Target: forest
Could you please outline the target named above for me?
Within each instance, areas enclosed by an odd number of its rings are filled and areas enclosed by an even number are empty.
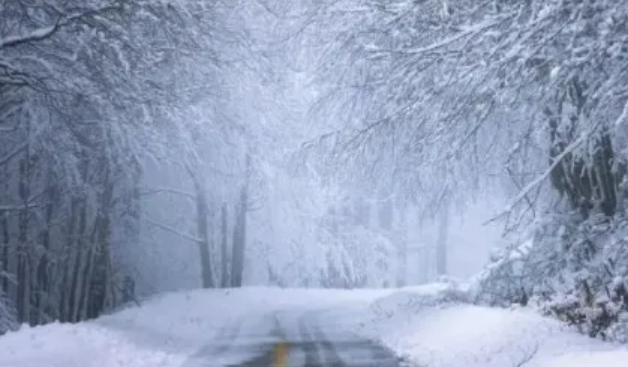
[[[451,252],[460,247],[466,255],[495,246],[486,267],[476,276],[475,302],[501,306],[532,304],[592,336],[624,341],[628,311],[628,223],[625,208],[628,119],[628,3],[611,0],[248,0],[0,0],[0,334],[21,324],[86,321],[159,292],[189,288],[239,287],[249,285],[340,288],[392,287],[457,275]],[[488,211],[474,239],[482,248],[458,244],[454,233],[461,217],[473,217],[478,205]]]

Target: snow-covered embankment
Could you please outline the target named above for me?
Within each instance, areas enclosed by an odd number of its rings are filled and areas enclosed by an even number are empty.
[[[368,317],[361,327],[362,333],[376,339],[405,358],[422,366],[441,367],[622,367],[628,366],[628,351],[625,347],[589,338],[555,320],[543,317],[531,309],[500,309],[477,306],[465,302],[466,292],[448,284],[437,284],[423,287],[411,287],[378,299],[369,306]]]

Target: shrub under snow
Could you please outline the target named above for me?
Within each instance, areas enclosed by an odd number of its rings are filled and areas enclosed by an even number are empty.
[[[534,305],[546,314],[551,315],[577,327],[580,331],[593,337],[599,337],[626,343],[628,339],[628,218],[620,215],[613,219],[594,217],[582,222],[571,216],[558,216],[549,218],[539,225],[532,239],[504,251],[477,277],[473,292],[476,302],[498,306],[508,306],[512,304]]]

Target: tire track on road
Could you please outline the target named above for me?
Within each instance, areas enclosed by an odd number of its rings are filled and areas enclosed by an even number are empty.
[[[345,340],[335,340],[326,335],[322,327],[323,323],[320,322],[321,312],[312,312],[303,316],[309,318],[312,325],[312,334],[322,347],[321,349],[326,357],[324,363],[319,366],[340,367],[406,367],[410,366],[407,362],[398,357],[393,351],[371,340],[361,338],[357,335],[353,334],[351,339]],[[343,359],[340,352],[348,356]]]
[[[273,346],[277,343],[269,342],[258,345],[252,345],[248,347],[255,347],[260,348],[260,354],[253,358],[236,364],[232,364],[224,367],[275,367],[275,362],[274,360],[275,356]],[[285,334],[282,329],[277,312],[276,312],[267,317],[273,317],[273,326],[269,331],[269,336],[273,337],[278,340],[282,340],[285,338]]]
[[[299,319],[299,332],[301,336],[301,340],[298,345],[302,350],[305,356],[305,362],[304,367],[316,367],[323,366],[321,359],[321,355],[319,352],[319,345],[312,338],[312,334],[308,332],[307,322],[304,314]]]
[[[213,364],[211,361],[227,354],[232,349],[244,323],[244,319],[241,319],[236,322],[222,327],[218,333],[213,338],[211,343],[201,348],[187,359],[182,365],[182,367],[222,367]]]
[[[361,337],[352,333],[346,333],[326,334],[326,326],[334,324],[324,322],[329,321],[334,322],[333,318],[322,320],[323,310],[294,313],[286,313],[276,312],[268,316],[273,318],[272,327],[267,331],[270,338],[259,341],[252,339],[252,343],[243,345],[242,352],[250,352],[256,350],[254,356],[243,362],[231,364],[225,367],[275,367],[276,349],[279,345],[288,346],[289,355],[302,354],[303,360],[287,362],[290,367],[410,367],[408,363],[400,358],[392,351],[376,342]],[[210,362],[212,356],[207,356],[207,364],[194,366],[213,367],[219,366]],[[229,339],[232,341],[238,337]]]

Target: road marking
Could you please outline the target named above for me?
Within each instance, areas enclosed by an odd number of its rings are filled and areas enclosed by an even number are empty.
[[[275,345],[274,350],[274,367],[287,367],[286,360],[287,362],[287,357],[289,348],[288,343],[282,342],[280,342]]]

